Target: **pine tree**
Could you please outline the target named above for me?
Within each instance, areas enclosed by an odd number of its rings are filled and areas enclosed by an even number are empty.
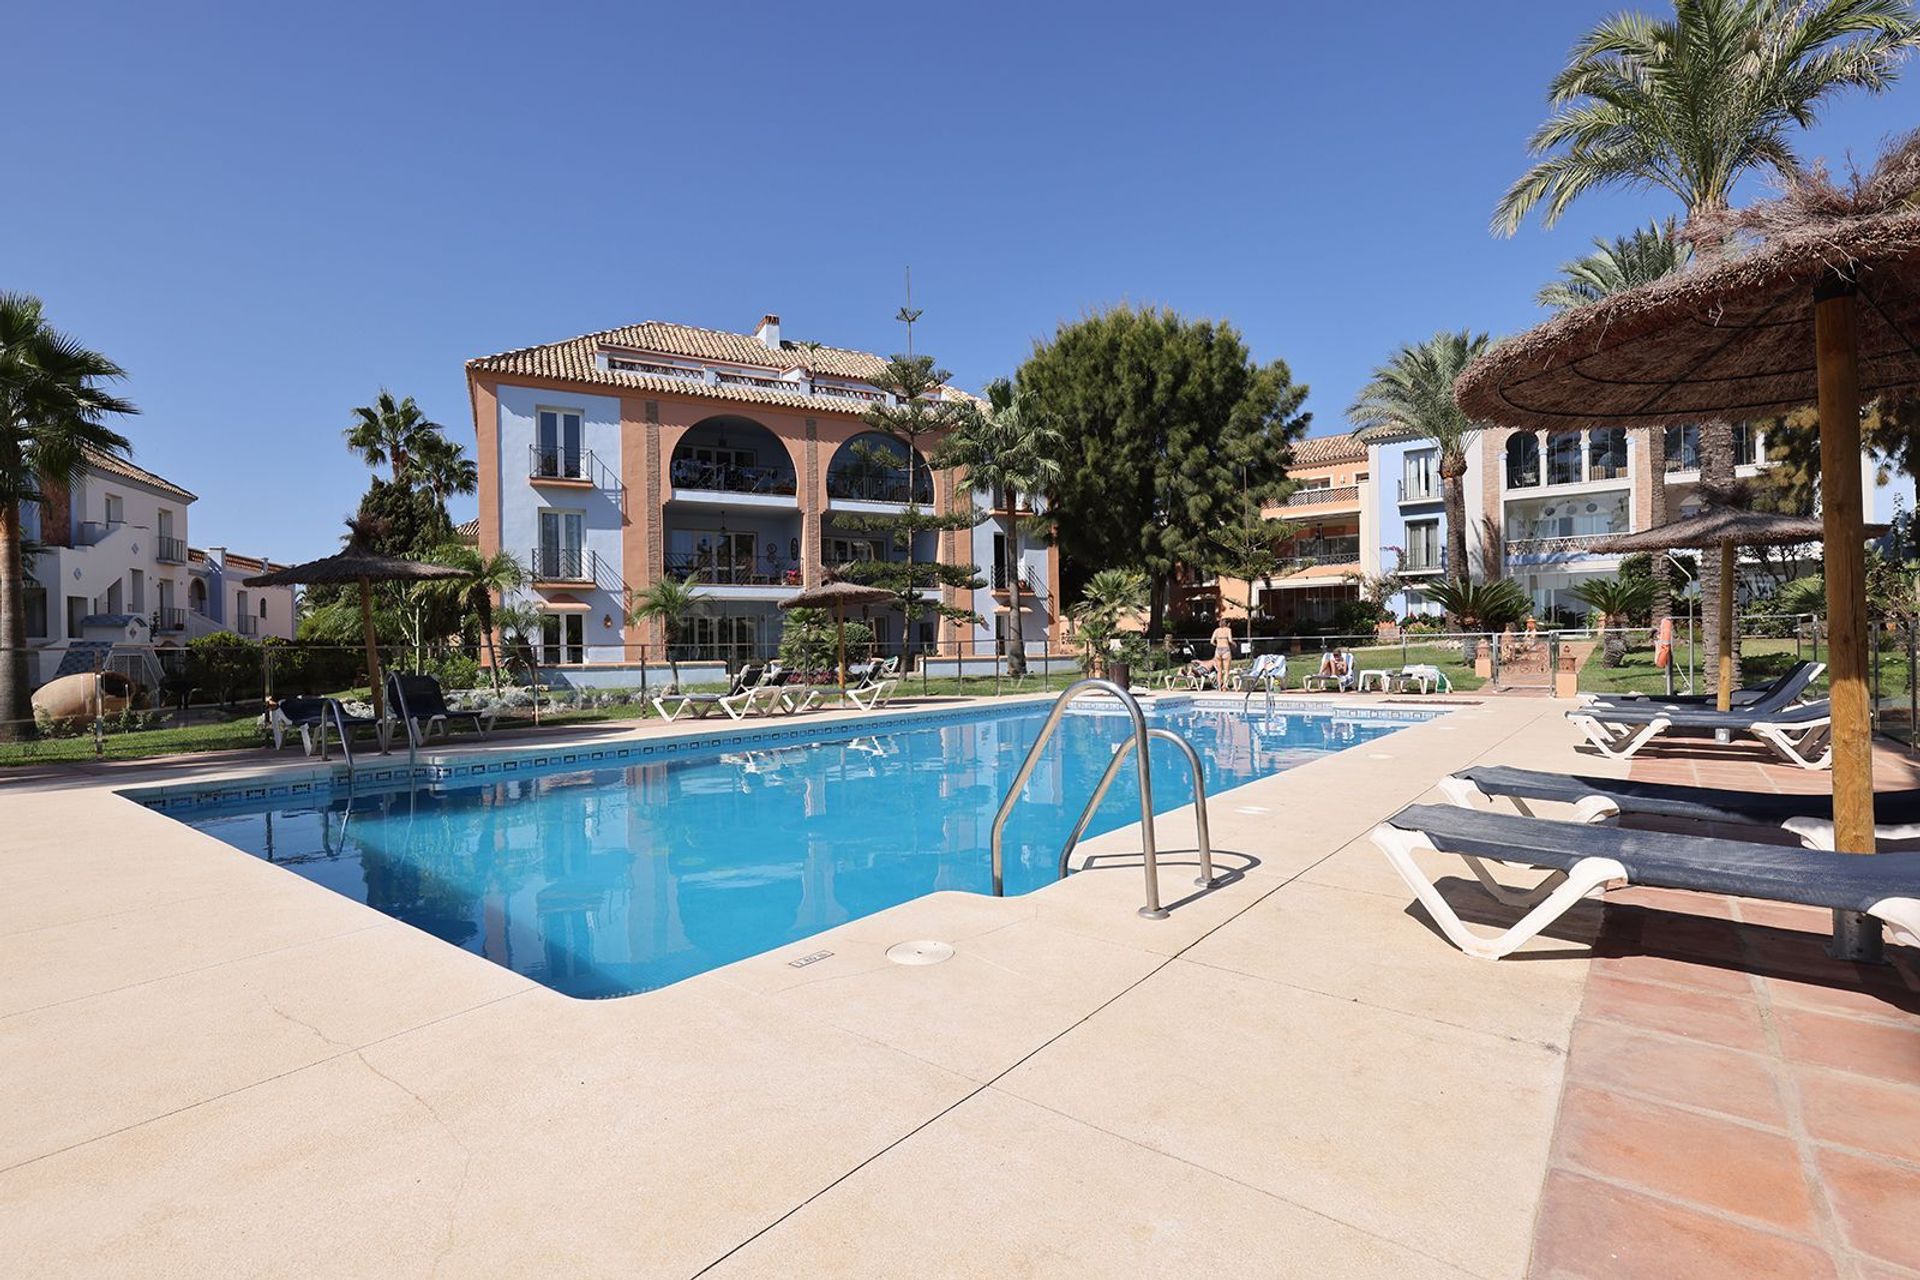
[[[907,485],[905,509],[895,514],[837,517],[837,523],[851,530],[883,533],[903,558],[862,561],[843,567],[846,578],[892,590],[899,600],[906,628],[902,652],[907,667],[913,665],[913,622],[929,613],[950,621],[978,624],[981,617],[972,610],[948,605],[938,592],[950,588],[972,591],[984,586],[976,565],[919,559],[915,543],[920,534],[970,529],[980,522],[969,499],[964,510],[945,515],[921,506],[919,476],[925,471],[930,487],[932,460],[939,457],[946,436],[958,423],[961,404],[941,398],[941,388],[950,376],[928,356],[894,355],[878,385],[893,396],[893,404],[876,404],[863,416],[866,425],[904,447]],[[854,450],[876,468],[893,469],[903,465],[890,449],[855,443]]]
[[[1122,306],[1061,327],[1050,342],[1039,344],[1017,374],[1017,384],[1065,435],[1061,475],[1049,496],[1064,570],[1078,583],[1106,566],[1142,570],[1151,578],[1150,631],[1158,635],[1164,616],[1176,567],[1206,563],[1212,532],[1234,516],[1242,492],[1270,492],[1283,477],[1290,442],[1304,435],[1311,416],[1302,410],[1308,388],[1294,382],[1284,361],[1256,364],[1237,330],[1223,322],[1185,320],[1173,311]]]

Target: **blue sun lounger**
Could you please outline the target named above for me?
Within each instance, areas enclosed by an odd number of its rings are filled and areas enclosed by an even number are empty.
[[[1437,787],[1453,804],[1470,809],[1488,811],[1494,798],[1504,798],[1522,816],[1534,816],[1528,802],[1558,803],[1572,807],[1571,821],[1610,823],[1623,818],[1645,817],[1695,822],[1777,827],[1794,834],[1807,848],[1833,849],[1832,793],[1792,794],[1714,788],[1559,774],[1505,766],[1474,766],[1440,780]],[[1876,836],[1881,841],[1920,840],[1920,789],[1882,791],[1875,795]]]
[[[1911,942],[1920,943],[1920,853],[1853,854],[1536,819],[1432,805],[1407,806],[1374,830],[1371,836],[1446,937],[1467,954],[1488,960],[1506,956],[1542,931],[1596,888],[1613,883],[1720,894],[1871,914]],[[1517,923],[1489,938],[1470,929],[1420,866],[1415,855],[1425,850],[1460,856],[1491,895],[1510,906],[1531,908]],[[1531,890],[1516,891],[1496,881],[1485,865],[1492,862],[1543,869],[1551,873]]]

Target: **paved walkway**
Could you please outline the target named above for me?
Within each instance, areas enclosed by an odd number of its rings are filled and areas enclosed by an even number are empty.
[[[1628,889],[1608,894],[1604,928],[1574,1036],[1568,1081],[1536,1235],[1534,1271],[1540,1277],[1894,1277],[1920,1273],[1920,1239],[1911,1228],[1920,1190],[1920,977],[1911,950],[1891,947],[1892,965],[1867,967],[1837,962],[1824,953],[1832,917],[1824,911],[1706,895]],[[1637,780],[1791,793],[1828,792],[1831,774],[1799,770],[1765,749],[1729,745],[1641,751],[1629,775]],[[1876,752],[1876,784],[1884,789],[1920,785],[1920,767],[1902,747],[1884,746]]]

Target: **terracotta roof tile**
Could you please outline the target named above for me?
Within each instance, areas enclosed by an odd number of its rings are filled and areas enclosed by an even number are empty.
[[[871,384],[885,375],[886,358],[869,353],[783,340],[776,352],[751,335],[652,321],[582,335],[559,342],[527,347],[469,360],[468,369],[744,402],[861,413],[873,402],[856,394],[838,395],[817,384],[811,396],[800,386],[791,391],[764,385],[710,384],[695,378],[600,367],[598,356],[604,351],[616,358],[676,357],[693,362],[713,361],[740,366],[752,377],[773,380],[794,368],[815,376]],[[946,399],[976,399],[954,388],[943,388]]]
[[[1320,465],[1364,460],[1368,448],[1353,432],[1307,438],[1292,445],[1292,466]]]
[[[152,472],[138,466],[126,459],[91,448],[83,449],[84,463],[94,470],[126,480],[139,483],[175,496],[189,502],[196,500],[196,495]]]

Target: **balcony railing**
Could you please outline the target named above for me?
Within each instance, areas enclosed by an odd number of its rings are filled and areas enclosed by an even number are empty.
[[[160,607],[153,612],[151,620],[152,629],[155,633],[184,631],[186,627],[187,615],[186,609],[174,607]]]
[[[906,504],[910,502],[929,506],[933,499],[931,478],[916,471],[910,491],[907,472],[879,474],[844,471],[829,473],[827,477],[828,497],[850,500]]]
[[[1282,505],[1288,507],[1297,507],[1341,503],[1357,503],[1359,496],[1358,484],[1336,487],[1303,488],[1296,490],[1288,496]]]
[[[802,586],[802,575],[798,566],[786,566],[743,559],[729,562],[724,556],[717,558],[710,552],[669,555],[665,558],[664,569],[667,575],[677,578],[692,577],[698,584],[724,586],[763,586],[796,587]]]
[[[1031,597],[1039,598],[1045,595],[1045,580],[1033,572],[1030,566],[1023,563],[1017,569],[1017,578],[1020,590]],[[991,589],[996,592],[1008,592],[1016,573],[1009,565],[995,565],[991,577]]]
[[[1440,493],[1438,480],[1431,478],[1409,481],[1403,478],[1399,483],[1399,493],[1398,500],[1403,503],[1435,500]]]
[[[530,446],[530,479],[589,483],[594,472],[594,458],[592,452],[588,450],[547,447],[536,443]]]
[[[186,542],[182,539],[161,535],[155,539],[155,560],[160,563],[181,564],[186,562],[187,556]]]
[[[580,548],[542,546],[532,549],[529,558],[531,576],[535,582],[580,583],[593,583],[597,576],[597,554]]]
[[[1444,551],[1430,557],[1419,557],[1409,556],[1403,559],[1397,571],[1400,575],[1423,575],[1444,573],[1446,569],[1446,557]]]
[[[1508,539],[1505,548],[1508,556],[1533,555],[1544,556],[1587,553],[1592,551],[1600,544],[1619,535],[1615,533],[1597,533],[1593,534]]]
[[[692,458],[675,458],[671,465],[671,481],[674,488],[681,489],[792,497],[796,492],[795,473],[789,468],[725,465]]]
[[[243,637],[257,636],[259,629],[259,619],[251,614],[241,614],[236,619],[235,633]]]

